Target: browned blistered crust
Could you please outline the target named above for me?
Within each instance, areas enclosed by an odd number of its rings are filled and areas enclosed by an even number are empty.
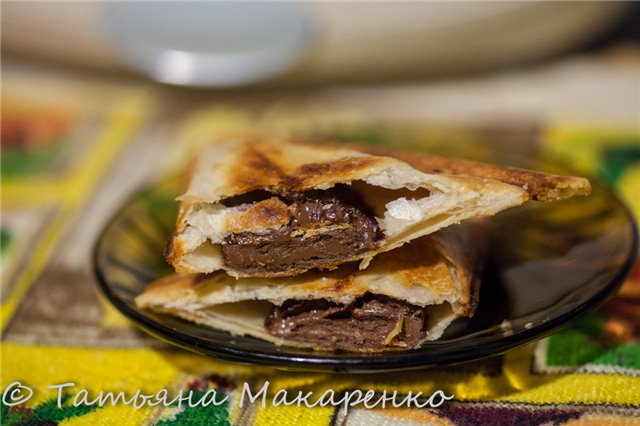
[[[259,139],[254,139],[242,145],[229,156],[228,164],[232,165],[224,176],[225,181],[221,195],[223,199],[259,190],[266,190],[276,194],[287,195],[294,194],[323,185],[330,187],[340,182],[350,182],[367,168],[386,164],[390,159],[368,155],[358,156],[346,156],[335,161],[329,161],[328,158],[334,158],[336,147],[298,142],[298,146],[310,148],[300,156],[288,155],[287,148],[289,141],[281,144],[270,143]],[[276,197],[255,204],[245,211],[235,212],[227,217],[225,224],[231,227],[230,232],[239,232],[253,228],[271,228],[276,229],[287,223],[290,216],[285,204]],[[194,272],[180,260],[186,250],[180,246],[175,232],[165,248],[165,258],[180,272]],[[185,219],[190,207],[201,200],[184,194],[178,201],[178,216],[176,222],[176,232],[182,232],[186,226]],[[288,272],[266,272],[262,275],[266,277],[276,277],[302,273],[307,269],[302,267]],[[197,162],[196,158],[190,165],[186,175],[185,189],[192,182]],[[362,256],[338,260],[333,264],[326,264],[325,268],[332,269],[342,263],[359,259]]]
[[[237,152],[235,159],[237,165],[228,176],[226,184],[227,192],[231,194],[241,194],[260,189],[265,189],[278,194],[294,194],[313,187],[313,181],[322,176],[332,176],[336,182],[343,180],[347,181],[360,170],[384,162],[384,158],[367,156],[343,158],[337,161],[296,164],[286,157],[283,150],[287,148],[257,142],[246,144]],[[315,144],[314,149],[319,148]]]
[[[500,181],[524,190],[528,196],[535,200],[546,201],[558,200],[576,195],[587,195],[590,191],[590,184],[585,178],[555,175],[542,172],[436,156],[393,149],[340,143],[327,143],[321,144],[303,141],[284,141],[280,144],[262,140],[252,140],[231,152],[226,163],[230,165],[219,177],[225,181],[218,195],[224,199],[257,190],[265,190],[279,194],[292,194],[312,188],[328,188],[339,182],[351,182],[367,170],[388,164],[392,157],[400,160],[425,173],[442,174],[454,179],[472,189],[484,187],[492,182]],[[284,205],[275,198],[257,203],[245,212],[235,212],[226,219],[235,233],[250,228],[277,228],[287,222],[288,214]],[[165,258],[180,272],[198,272],[181,260],[185,251],[173,234],[165,250]],[[185,217],[191,206],[203,200],[190,195],[182,195],[179,202],[176,229],[180,233],[186,226]],[[306,268],[285,272],[264,273],[265,278],[302,273]],[[343,259],[325,267],[331,269],[342,263],[358,259],[362,256]],[[293,144],[302,149],[292,156],[287,147]],[[335,151],[348,148],[343,157],[336,160]],[[193,179],[195,160],[187,175],[187,182]],[[362,152],[362,157],[352,151]]]
[[[203,274],[173,274],[161,278],[148,285],[144,293],[155,293],[163,295],[164,300],[169,301],[178,299],[194,289],[194,287],[207,276]]]
[[[540,201],[553,201],[567,198],[578,195],[589,195],[592,187],[587,179],[580,177],[558,175],[537,171],[466,160],[448,158],[416,152],[404,151],[388,148],[357,145],[349,145],[350,148],[375,155],[390,156],[406,162],[418,170],[425,173],[455,175],[462,175],[495,179],[522,188],[528,192],[532,199]]]
[[[479,301],[479,291],[486,258],[489,250],[491,229],[485,218],[471,220],[465,223],[442,230],[430,236],[431,240],[438,252],[448,260],[456,269],[458,279],[462,285],[459,301],[461,308],[457,313],[462,316],[473,316]]]
[[[287,205],[277,197],[274,197],[269,199],[258,202],[239,212],[237,214],[231,215],[226,219],[226,228],[231,233],[238,233],[250,230],[254,228],[269,228],[276,229],[289,223],[291,215]]]
[[[179,240],[178,240],[176,231],[174,231],[169,238],[164,248],[164,252],[163,253],[164,257],[169,264],[174,265],[178,264],[179,258],[184,251],[184,250],[177,246],[179,245]]]

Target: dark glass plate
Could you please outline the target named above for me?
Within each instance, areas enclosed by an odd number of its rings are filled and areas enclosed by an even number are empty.
[[[238,337],[173,317],[137,309],[133,298],[142,292],[148,283],[172,271],[162,257],[163,248],[174,224],[177,179],[170,179],[137,195],[117,213],[106,227],[95,247],[94,266],[100,289],[116,308],[153,336],[188,350],[219,359],[296,369],[347,372],[365,372],[428,367],[465,362],[499,354],[515,347],[545,336],[601,303],[619,287],[635,259],[637,246],[637,231],[629,212],[614,194],[593,179],[593,195],[547,204],[532,202],[522,207],[504,212],[491,219],[497,230],[483,281],[478,310],[473,319],[460,319],[453,323],[442,338],[415,350],[372,355],[315,353],[311,351],[277,346],[252,337]],[[507,158],[503,156],[495,161],[523,167],[561,173],[567,171],[536,159]]]

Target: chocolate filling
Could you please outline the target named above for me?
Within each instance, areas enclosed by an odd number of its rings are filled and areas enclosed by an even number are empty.
[[[367,349],[379,349],[397,346],[402,347],[411,347],[425,337],[426,319],[425,309],[393,298],[379,295],[367,294],[356,299],[353,303],[346,305],[337,304],[323,299],[303,301],[297,300],[288,300],[281,306],[275,306],[265,321],[265,326],[268,332],[277,336],[296,341],[311,343],[318,349],[349,351]]]
[[[287,203],[291,218],[290,222],[279,229],[263,233],[244,232],[232,234],[226,237],[222,246],[223,258],[226,266],[235,270],[249,274],[266,272],[273,273],[296,271],[302,271],[318,267],[331,267],[337,262],[376,248],[382,235],[377,223],[369,209],[364,205],[358,194],[346,185],[340,185],[325,191],[313,190],[280,198]],[[265,194],[257,194],[263,200]]]

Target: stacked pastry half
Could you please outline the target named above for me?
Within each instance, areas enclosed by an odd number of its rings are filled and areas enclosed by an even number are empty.
[[[476,308],[487,235],[479,219],[531,200],[549,201],[590,193],[590,185],[586,179],[425,155],[367,147],[296,142],[284,140],[233,140],[212,144],[200,153],[189,171],[184,193],[178,197],[178,214],[175,231],[169,240],[164,254],[178,273],[151,284],[136,300],[137,306],[173,315],[238,335],[251,335],[277,344],[329,351],[374,352],[411,349],[438,338],[455,318],[473,315]]]

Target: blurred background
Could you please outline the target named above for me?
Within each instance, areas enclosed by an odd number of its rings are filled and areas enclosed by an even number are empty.
[[[249,99],[276,102],[303,97],[341,107],[365,110],[376,120],[392,120],[464,122],[566,120],[585,124],[602,123],[637,128],[640,21],[640,5],[636,2],[152,2],[51,2],[11,1],[2,2],[2,40],[3,100],[18,92],[38,91],[38,97],[57,96],[50,85],[43,91],[31,82],[56,76],[82,82],[112,83],[153,91],[155,96],[169,96],[156,104],[157,110],[177,108],[197,102]],[[18,80],[29,72],[33,78],[21,88]]]
[[[268,82],[289,85],[356,83],[439,78],[525,66],[590,49],[599,49],[611,44],[638,40],[639,5],[633,2],[242,2],[38,2],[3,2],[2,39],[3,53],[103,72],[133,72],[152,79],[178,85],[213,87],[235,87]]]

